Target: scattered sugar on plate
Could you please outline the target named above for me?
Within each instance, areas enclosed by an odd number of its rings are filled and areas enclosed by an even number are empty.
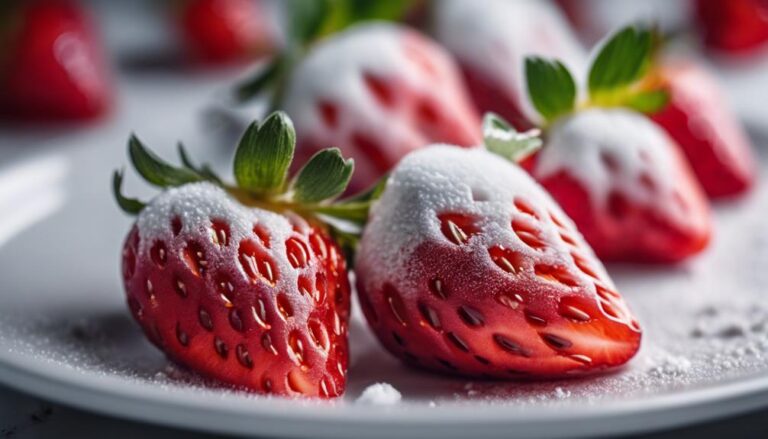
[[[390,406],[399,404],[402,398],[401,393],[391,385],[388,383],[375,383],[375,384],[368,386],[357,399],[356,403],[361,404],[383,406]]]

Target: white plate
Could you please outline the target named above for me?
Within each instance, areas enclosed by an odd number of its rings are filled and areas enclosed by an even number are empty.
[[[290,401],[238,393],[206,384],[173,367],[145,341],[127,313],[118,274],[121,241],[131,222],[115,206],[109,191],[111,169],[125,164],[124,144],[131,129],[168,158],[177,139],[185,140],[191,149],[218,162],[226,162],[227,148],[217,147],[209,127],[200,124],[199,111],[219,86],[216,80],[155,75],[124,81],[120,111],[110,122],[93,130],[26,133],[0,132],[0,380],[9,386],[66,404],[110,415],[209,431],[283,437],[478,437],[557,437],[646,431],[733,414],[768,405],[768,312],[763,295],[768,284],[768,185],[763,184],[745,201],[717,206],[717,236],[710,250],[690,264],[673,268],[610,267],[611,273],[646,328],[641,354],[623,371],[604,377],[548,383],[469,382],[406,369],[381,350],[358,319],[352,324],[352,360],[347,397],[334,403]],[[354,403],[365,387],[377,381],[389,382],[403,393],[403,402],[393,406],[376,406]],[[150,193],[131,175],[126,190],[130,193]]]

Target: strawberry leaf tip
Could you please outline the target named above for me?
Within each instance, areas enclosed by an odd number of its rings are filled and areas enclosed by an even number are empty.
[[[136,136],[132,134],[129,140],[129,156],[137,172],[148,182],[160,187],[178,186],[183,184],[205,180],[202,176],[195,172],[187,168],[174,167],[163,160],[148,149]]]
[[[540,134],[540,130],[534,129],[521,133],[516,131],[511,125],[499,116],[493,113],[487,113],[484,117],[482,126],[483,130],[484,142],[488,150],[507,159],[515,162],[519,162],[525,159],[540,149],[543,143]]]
[[[560,116],[572,112],[575,106],[576,94],[576,84],[568,69],[560,62],[556,60],[548,60],[538,57],[527,57],[525,64],[525,72],[530,98],[535,108],[545,120],[551,121]]]
[[[334,198],[341,194],[348,184],[354,170],[354,163],[352,159],[345,160],[338,148],[329,148],[316,153],[304,166],[297,175],[292,184],[293,194],[293,199],[300,203],[315,203]]]
[[[274,112],[261,124],[254,122],[249,126],[241,139],[235,154],[234,165],[234,172],[235,178],[240,188],[255,194],[275,194],[281,192],[284,188],[288,170],[293,158],[296,138],[295,132],[292,122],[284,112]]]
[[[145,203],[133,198],[128,198],[122,195],[122,189],[121,191],[123,176],[123,170],[116,170],[113,175],[113,193],[117,202],[121,209],[127,213],[135,215],[139,213],[145,206]]]
[[[643,77],[650,64],[653,52],[653,31],[649,28],[634,25],[625,27],[614,34],[607,40],[597,55],[590,69],[588,83],[591,100],[596,103],[607,100],[611,101],[611,97],[621,93],[623,88],[628,87]]]

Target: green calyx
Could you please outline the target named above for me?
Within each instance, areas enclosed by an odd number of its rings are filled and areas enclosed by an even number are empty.
[[[283,112],[274,112],[261,123],[254,122],[247,129],[240,140],[235,154],[233,167],[236,185],[227,184],[206,165],[196,166],[180,143],[178,148],[181,166],[175,166],[165,161],[151,151],[133,134],[128,141],[129,157],[138,174],[149,183],[162,188],[176,187],[191,183],[206,181],[221,187],[245,205],[263,208],[279,212],[290,210],[307,217],[314,217],[320,220],[325,217],[347,223],[346,230],[360,230],[366,221],[371,202],[380,195],[380,191],[371,191],[346,200],[334,201],[345,191],[354,170],[353,159],[344,159],[337,148],[324,149],[316,154],[293,176],[289,177],[289,170],[294,154],[296,135],[291,121]],[[113,177],[113,191],[118,205],[129,214],[137,214],[147,205],[142,201],[124,196],[121,190],[123,178],[123,170],[117,170]]]
[[[487,113],[484,117],[482,126],[484,141],[487,150],[515,163],[521,162],[539,150],[543,143],[540,130],[534,129],[521,133],[514,129],[510,124],[494,113]]]
[[[577,102],[577,89],[572,75],[562,63],[556,60],[548,60],[538,57],[530,57],[526,59],[525,72],[529,95],[533,105],[545,120],[545,125],[564,115],[570,114],[580,108],[599,107],[627,107],[646,113],[654,113],[663,108],[668,102],[668,93],[660,87],[658,81],[654,81],[654,60],[658,38],[656,32],[650,28],[633,25],[621,29],[606,40],[597,53],[589,70],[587,96],[585,102]]]
[[[382,1],[360,0],[288,0],[287,12],[289,10],[287,39],[285,47],[261,70],[235,87],[234,96],[237,101],[244,102],[261,95],[268,94],[271,111],[280,108],[281,103],[288,79],[295,66],[304,56],[311,45],[320,39],[363,21],[377,20],[394,21],[401,19],[413,4],[411,0],[392,0]]]

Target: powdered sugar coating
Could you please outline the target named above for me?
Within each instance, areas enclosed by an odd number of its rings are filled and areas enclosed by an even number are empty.
[[[356,403],[361,404],[383,406],[389,406],[399,404],[402,398],[401,393],[389,383],[376,383],[365,388],[362,394],[357,398]]]
[[[588,253],[588,248],[570,220],[544,189],[521,168],[481,148],[466,150],[447,145],[434,145],[410,154],[401,161],[391,174],[385,192],[373,208],[358,253],[358,260],[378,261],[377,266],[386,267],[369,273],[368,284],[380,284],[379,274],[385,277],[394,272],[409,273],[408,261],[416,248],[425,241],[448,242],[442,233],[438,213],[457,212],[469,214],[478,219],[477,227],[484,232],[473,236],[466,245],[467,251],[487,255],[487,248],[497,244],[527,255],[533,251],[517,239],[510,227],[516,199],[535,200],[536,205],[554,216],[568,228],[574,231],[574,237]],[[418,272],[399,280],[405,283],[420,281]],[[539,258],[561,258],[555,251],[549,255],[537,254]],[[496,270],[489,255],[485,260],[489,269]],[[600,276],[607,279],[603,268],[599,267]],[[551,232],[542,228],[540,232],[544,234]]]
[[[545,179],[564,170],[584,185],[598,206],[604,206],[611,191],[619,191],[638,203],[645,204],[656,203],[679,219],[685,218],[687,213],[684,206],[674,200],[681,179],[680,171],[688,166],[682,161],[676,144],[662,129],[641,114],[625,109],[599,109],[595,108],[578,112],[556,123],[551,129],[545,146],[539,154],[534,172],[537,179]],[[639,182],[646,177],[653,181],[653,191]]]
[[[235,200],[221,188],[210,183],[201,182],[168,189],[152,200],[136,219],[140,238],[139,247],[139,254],[148,254],[153,243],[158,240],[173,242],[172,219],[179,218],[182,228],[179,234],[190,240],[201,242],[209,242],[212,236],[211,221],[215,219],[224,221],[229,225],[230,240],[235,243],[253,237],[253,226],[261,223],[271,236],[271,242],[276,268],[280,275],[275,286],[277,290],[289,291],[297,285],[298,274],[291,266],[285,255],[285,242],[290,236],[293,227],[286,217],[267,210],[246,207]],[[212,258],[209,263],[238,261],[238,245],[222,246],[220,257]],[[236,264],[241,274],[248,278],[240,264]]]
[[[525,57],[531,55],[557,58],[566,64],[574,75],[580,77],[585,69],[586,56],[565,19],[557,8],[548,2],[537,0],[485,0],[481,5],[471,0],[447,0],[436,3],[435,30],[437,39],[464,64],[486,76],[496,84],[500,85],[507,94],[517,98],[519,106],[531,120],[538,120],[538,116],[528,101],[524,70]]]
[[[462,145],[480,141],[479,122],[461,83],[458,68],[445,50],[418,32],[396,24],[375,22],[355,26],[317,44],[295,69],[289,81],[283,101],[283,109],[292,117],[298,136],[297,154],[301,155],[309,143],[314,147],[339,146],[346,156],[356,158],[356,171],[352,182],[361,189],[376,180],[381,174],[381,164],[394,163],[411,150],[436,141],[435,137]],[[448,118],[436,127],[426,127],[418,118],[418,108],[411,108],[421,102],[429,102],[434,112]],[[367,82],[371,77],[381,81],[391,102],[383,103]],[[369,152],[354,139],[361,134],[369,137],[382,147],[375,153]],[[334,106],[334,120],[331,124],[320,109],[322,104]],[[437,136],[429,130],[440,132]]]

